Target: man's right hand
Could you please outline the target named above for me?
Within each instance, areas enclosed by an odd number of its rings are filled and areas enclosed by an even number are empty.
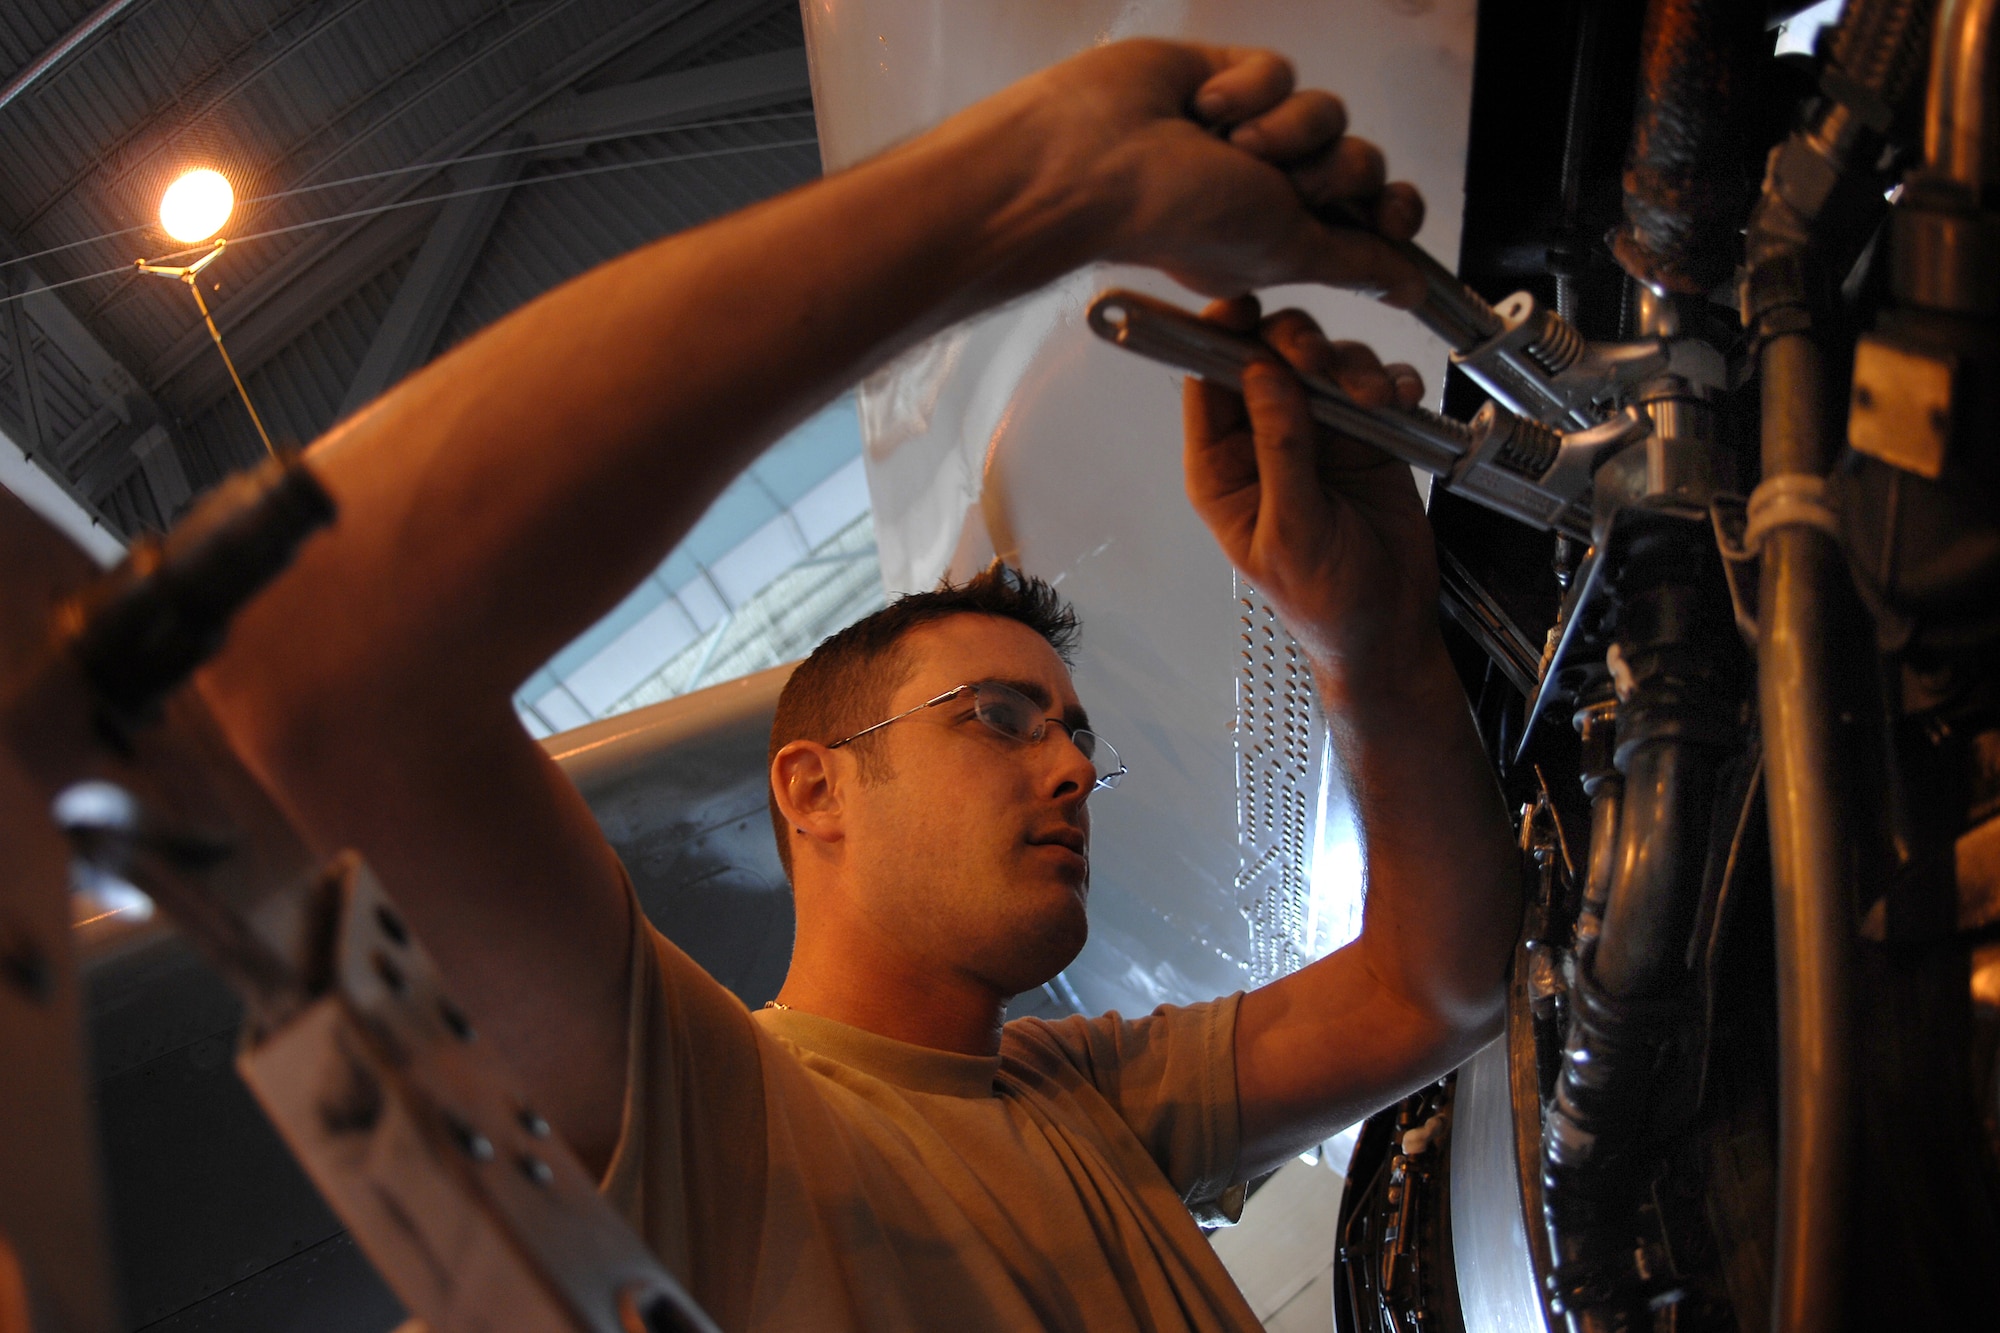
[[[1044,146],[1043,168],[1021,194],[1021,207],[1063,208],[1062,196],[1084,191],[1103,226],[1100,258],[1161,268],[1196,291],[1223,297],[1281,283],[1310,282],[1359,290],[1406,308],[1422,299],[1422,275],[1385,240],[1411,239],[1423,222],[1423,200],[1412,185],[1387,182],[1383,156],[1373,143],[1348,135],[1346,107],[1330,92],[1295,89],[1291,64],[1270,51],[1137,40],[1094,49],[1033,76],[962,114],[966,130],[990,117],[1019,118],[1022,132]],[[1373,231],[1351,224],[1364,218]]]

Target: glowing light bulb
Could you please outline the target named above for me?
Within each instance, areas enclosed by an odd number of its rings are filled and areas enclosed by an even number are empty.
[[[197,168],[184,173],[166,191],[161,201],[160,218],[164,230],[176,241],[191,244],[207,240],[221,229],[232,211],[234,198],[232,187],[222,173],[210,168]]]

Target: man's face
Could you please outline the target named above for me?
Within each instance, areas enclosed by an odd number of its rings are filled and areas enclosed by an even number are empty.
[[[971,697],[963,697],[900,721],[871,737],[892,775],[854,786],[845,827],[852,884],[879,925],[925,960],[963,973],[1005,995],[1019,993],[1045,982],[1074,958],[1086,938],[1088,799],[1095,771],[1061,726],[1049,722],[1042,742],[1027,745],[998,734],[974,717]],[[1087,722],[1066,667],[1046,641],[1018,621],[963,613],[913,631],[902,643],[914,668],[883,714],[891,717],[963,684],[991,681],[1007,684],[1042,706],[1045,715],[1081,727]]]

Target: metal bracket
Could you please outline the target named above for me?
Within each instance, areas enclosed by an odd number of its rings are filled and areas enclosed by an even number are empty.
[[[442,988],[435,968],[358,856],[337,858],[327,888],[337,905],[327,991],[278,1031],[247,1035],[238,1068],[305,1168],[401,1299],[438,1333],[498,1327],[568,1333],[715,1331],[635,1233],[617,1218],[573,1155],[503,1072]]]
[[[438,1333],[517,1328],[532,1333],[713,1333],[714,1326],[607,1201],[442,990],[434,966],[356,855],[321,866],[268,794],[238,758],[199,694],[177,687],[219,638],[227,616],[277,573],[324,515],[297,508],[299,477],[281,466],[259,483],[221,489],[164,541],[105,578],[32,513],[0,496],[0,556],[12,556],[0,607],[0,869],[0,1053],[9,1063],[0,1103],[0,1268],[21,1268],[36,1317],[64,1333],[107,1333],[116,1324],[96,1197],[66,918],[63,832],[74,855],[147,891],[246,1001],[241,1070],[301,1163],[410,1312]],[[0,1316],[10,1300],[0,1271]]]

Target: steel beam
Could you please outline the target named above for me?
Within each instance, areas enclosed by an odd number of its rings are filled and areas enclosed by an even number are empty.
[[[41,388],[34,350],[21,301],[11,301],[5,307],[5,319],[15,379],[19,395],[19,412],[25,435],[24,450],[31,458],[41,456],[47,447],[49,430],[45,423]],[[18,293],[18,283],[10,282],[0,287],[10,295]]]
[[[578,84],[586,92],[635,82],[702,45],[722,40],[778,11],[772,0],[708,0],[601,66]]]
[[[102,514],[105,500],[141,465],[133,453],[136,447],[153,439],[156,432],[164,435],[164,428],[157,422],[133,421],[111,431],[81,451],[67,485],[93,515]]]
[[[121,424],[128,425],[138,417],[152,415],[143,402],[136,403],[122,393],[105,399],[64,438],[45,451],[53,464],[67,475],[74,473],[76,462],[90,446]]]
[[[102,516],[107,501],[137,473],[141,475],[165,530],[192,498],[192,485],[164,424],[139,422],[105,437],[92,449],[75,486],[90,497],[89,513]]]
[[[436,220],[339,408],[342,417],[356,410],[426,360],[509,194],[502,187],[519,175],[529,156],[508,154],[465,165],[450,173],[448,192],[479,191],[449,201]],[[559,146],[578,138],[643,132],[810,96],[810,78],[803,46],[669,74],[561,100],[526,120],[508,144],[557,144],[538,156],[558,156],[581,150]]]
[[[99,405],[60,441],[50,438],[59,425],[51,419],[44,396],[35,399],[39,419],[20,422],[35,463],[108,530],[127,536],[105,519],[96,497],[79,484],[74,465],[108,434],[129,432],[135,421],[143,428],[166,420],[127,365],[98,339],[56,291],[50,289],[31,264],[14,264],[4,288],[19,298],[8,302],[4,311],[23,345],[31,341],[29,326],[39,331],[43,344],[62,353],[82,374]],[[0,232],[0,255],[19,255],[22,249],[12,236]]]
[[[428,359],[447,318],[509,194],[504,187],[518,177],[526,161],[526,153],[492,157],[454,169],[447,178],[450,192],[479,190],[448,201],[440,211],[360,365],[338,410],[342,417],[358,409]],[[514,135],[504,147],[527,144],[527,136]]]
[[[0,108],[4,108],[39,79],[45,76],[68,56],[116,19],[132,4],[134,0],[108,0],[0,87]]]
[[[29,264],[18,269],[26,276],[21,288],[24,294],[19,303],[49,343],[60,349],[85,376],[107,396],[141,392],[139,380],[120,358],[107,349],[57,293],[51,290]]]
[[[558,145],[580,138],[650,132],[697,120],[749,111],[811,96],[806,49],[797,47],[666,74],[558,101],[523,124],[539,142]],[[553,148],[549,155],[582,152],[582,146]]]
[[[135,442],[130,450],[143,476],[164,526],[169,526],[192,497],[192,488],[178,454],[164,428],[156,424]]]

